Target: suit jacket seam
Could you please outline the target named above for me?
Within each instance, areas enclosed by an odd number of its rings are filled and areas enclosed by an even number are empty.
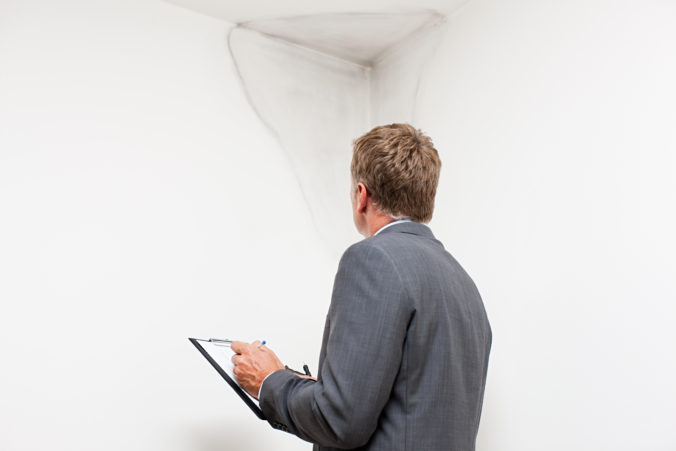
[[[408,285],[404,283],[404,280],[394,260],[388,252],[383,247],[379,246],[372,246],[382,252],[386,257],[393,267],[396,273],[398,280],[403,287],[409,300],[412,300],[411,293],[410,293]]]
[[[383,253],[394,268],[398,279],[400,283],[403,287],[409,300],[412,301],[412,297],[408,285],[404,283],[404,280],[392,256],[383,248],[379,246],[374,246]],[[404,407],[405,412],[408,412],[408,384],[409,380],[408,375],[408,354],[405,349],[401,352],[406,352],[405,356],[406,360],[405,388]],[[408,450],[407,436],[408,428],[408,415],[404,415],[404,450]],[[406,343],[405,347],[408,347],[408,329],[405,336]]]
[[[408,376],[409,368],[409,354],[407,349],[409,345],[408,336],[406,338],[406,343],[404,351],[405,352],[406,364],[405,386],[404,393],[405,393],[404,400],[404,408],[405,412],[404,419],[404,450],[408,450],[408,413],[409,409],[408,400],[408,396],[409,374]]]

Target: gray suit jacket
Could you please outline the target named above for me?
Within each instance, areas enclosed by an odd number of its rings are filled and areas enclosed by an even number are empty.
[[[469,276],[423,223],[408,222],[390,226],[378,234],[348,247],[341,260],[336,276],[321,349],[317,382],[300,378],[289,371],[279,370],[268,377],[262,387],[259,401],[262,410],[273,427],[285,430],[315,444],[314,450],[348,449],[400,451],[474,451],[482,404],[491,340],[491,330],[478,290]]]

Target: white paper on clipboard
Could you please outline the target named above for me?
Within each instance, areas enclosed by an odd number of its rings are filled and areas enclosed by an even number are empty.
[[[258,400],[247,393],[236,381],[233,370],[235,365],[232,362],[232,358],[236,353],[231,349],[229,340],[201,339],[190,338],[189,339],[220,374],[225,378],[228,383],[254,412],[260,419],[266,419],[259,407]]]

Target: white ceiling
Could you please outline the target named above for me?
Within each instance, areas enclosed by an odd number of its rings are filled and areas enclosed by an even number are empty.
[[[283,40],[365,66],[369,65],[383,52],[406,37],[419,30],[421,31],[441,22],[443,16],[427,12],[407,14],[373,14],[363,13],[329,14],[293,17],[282,19],[258,20],[245,23],[241,27],[252,29]]]
[[[334,0],[330,1],[306,0],[164,0],[174,4],[237,24],[241,27],[257,31],[270,36],[365,66],[371,65],[376,58],[405,38],[419,31],[431,28],[469,0]]]
[[[430,10],[448,16],[469,0],[328,0],[164,0],[170,3],[235,23],[297,16],[338,13],[396,13],[419,12],[423,10]]]

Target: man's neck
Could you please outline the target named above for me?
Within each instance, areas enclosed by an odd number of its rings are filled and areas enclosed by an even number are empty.
[[[372,216],[372,220],[368,221],[367,224],[368,233],[367,237],[371,237],[379,230],[386,225],[397,220],[389,216],[384,215]]]

